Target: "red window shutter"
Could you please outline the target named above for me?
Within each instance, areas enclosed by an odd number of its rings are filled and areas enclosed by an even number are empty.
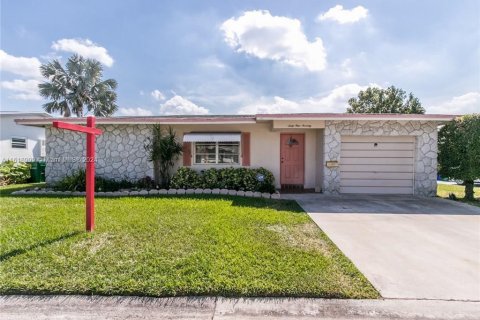
[[[242,165],[245,166],[250,166],[250,132],[242,132],[241,138],[242,158]]]
[[[191,143],[189,142],[184,142],[183,145],[183,166],[191,166],[191,159],[192,155],[191,150]]]

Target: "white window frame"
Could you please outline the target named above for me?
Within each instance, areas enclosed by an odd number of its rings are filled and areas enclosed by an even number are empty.
[[[219,142],[205,141],[203,142],[199,141],[197,142],[192,142],[192,145],[193,165],[214,166],[237,166],[241,164],[241,142],[237,141],[225,141]],[[221,143],[238,143],[238,162],[232,163],[219,163],[219,144],[223,144]],[[215,163],[197,163],[196,160],[196,145],[197,143],[201,144],[206,143],[215,143]]]
[[[25,137],[14,136],[12,137],[11,138],[11,148],[14,149],[28,149],[28,139]],[[21,142],[16,142],[14,143],[13,139],[20,139],[24,140],[24,147],[14,147],[14,144],[21,144]]]

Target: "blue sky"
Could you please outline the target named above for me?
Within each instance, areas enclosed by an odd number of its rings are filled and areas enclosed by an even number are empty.
[[[349,98],[370,85],[384,87],[394,85],[417,95],[429,113],[461,113],[480,112],[480,1],[475,1],[195,1],[123,1],[1,0],[1,43],[0,48],[1,110],[41,111],[44,101],[37,95],[36,86],[42,79],[38,73],[38,65],[55,58],[65,61],[73,52],[97,59],[104,64],[104,77],[118,80],[118,115],[203,114],[226,114],[276,112],[344,112]]]

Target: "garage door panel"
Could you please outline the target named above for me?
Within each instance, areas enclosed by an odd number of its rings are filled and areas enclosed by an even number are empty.
[[[398,194],[413,194],[414,170],[415,137],[403,136],[392,137],[384,136],[341,136],[340,169],[340,193],[347,193]]]
[[[396,157],[413,158],[413,150],[409,151],[410,150],[371,150],[373,151],[367,150],[341,150],[341,157],[366,158],[378,158],[382,157],[386,158],[390,157]]]
[[[387,188],[383,187],[340,187],[340,193],[350,193],[373,194],[412,194],[412,188],[410,187],[391,187]]]
[[[341,171],[348,172],[412,172],[412,166],[410,165],[381,165],[377,164],[373,165],[361,164],[357,164],[347,165],[343,164],[341,167]]]
[[[378,150],[414,150],[414,144],[409,142],[404,143],[404,142],[397,143],[389,142],[367,142],[363,143],[357,142],[345,142],[341,145],[342,150],[369,150],[373,151]]]
[[[341,181],[344,179],[370,179],[374,180],[383,179],[402,179],[409,180],[407,179],[413,180],[413,172],[407,172],[403,173],[395,172],[340,172]]]
[[[412,180],[389,179],[368,180],[360,179],[345,179],[341,181],[341,186],[348,187],[364,187],[362,186],[369,187],[412,187]]]
[[[345,142],[398,142],[414,142],[416,137],[412,136],[342,136],[341,139],[342,143]]]
[[[412,165],[413,163],[413,159],[411,158],[347,158],[343,157],[342,159],[341,157],[341,163],[344,164],[393,164],[408,165]]]

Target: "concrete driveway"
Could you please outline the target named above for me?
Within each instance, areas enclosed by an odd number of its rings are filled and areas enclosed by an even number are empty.
[[[298,202],[316,223],[372,283],[384,298],[461,300],[480,301],[480,208],[437,198],[420,198],[409,196],[348,195],[332,196],[317,194],[298,194],[283,197],[294,199]]]

